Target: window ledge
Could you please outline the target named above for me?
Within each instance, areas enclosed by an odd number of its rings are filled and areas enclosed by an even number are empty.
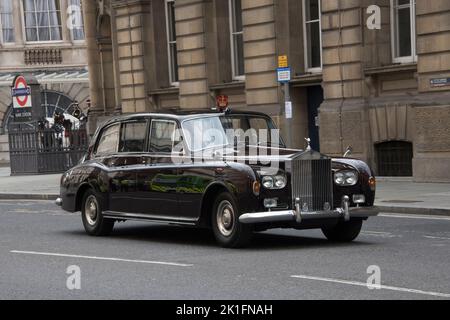
[[[404,71],[417,71],[417,63],[409,63],[405,64],[396,64],[379,67],[367,68],[364,69],[365,74],[367,75],[386,74],[399,72]]]
[[[245,87],[245,81],[232,81],[234,82],[222,83],[218,84],[210,85],[210,90],[217,90],[233,88],[241,88]]]
[[[300,87],[303,86],[308,86],[312,84],[321,84],[323,80],[323,76],[322,73],[307,73],[309,74],[298,75],[292,78],[291,82],[290,83],[294,86]]]
[[[149,94],[150,95],[156,95],[173,94],[178,94],[179,90],[179,87],[175,87],[175,86],[173,87],[163,88],[150,91]]]

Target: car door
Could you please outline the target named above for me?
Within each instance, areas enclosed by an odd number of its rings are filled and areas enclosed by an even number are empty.
[[[143,153],[146,149],[147,141],[148,123],[148,119],[135,119],[137,120],[126,121],[121,124],[120,136],[117,155],[114,158],[114,163],[112,164],[109,176],[111,188],[110,195],[110,210],[115,212],[126,213],[133,213],[137,212],[137,208],[133,199],[136,198],[137,188],[137,173],[143,164]]]
[[[176,121],[169,119],[159,118],[155,118],[151,121],[149,133],[149,144],[148,142],[149,153],[143,156],[143,165],[137,173],[138,189],[136,203],[138,213],[145,214],[163,220],[173,218],[179,216],[177,192],[178,169],[172,158],[172,153],[174,146],[174,139],[178,126]]]
[[[104,167],[97,181],[100,190],[104,195],[106,199],[105,200],[108,204],[109,210],[114,210],[111,205],[111,201],[114,195],[117,191],[117,185],[119,185],[118,179],[119,179],[117,172],[118,160],[118,148],[120,133],[120,123],[114,123],[102,129],[95,147],[94,156],[95,160]]]

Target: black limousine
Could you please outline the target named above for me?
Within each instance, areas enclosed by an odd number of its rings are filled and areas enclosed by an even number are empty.
[[[248,244],[253,233],[275,228],[320,229],[329,240],[349,242],[354,240],[360,233],[363,221],[379,213],[374,204],[376,183],[373,173],[367,164],[358,160],[346,158],[331,158],[313,150],[309,146],[303,150],[291,150],[286,147],[271,118],[261,113],[241,112],[207,112],[197,113],[188,112],[172,114],[141,114],[120,116],[109,121],[97,130],[87,153],[77,166],[65,173],[61,179],[61,196],[56,202],[65,210],[71,212],[81,212],[84,228],[90,236],[104,236],[111,233],[116,221],[134,220],[209,228],[213,230],[217,242],[224,247],[241,247]]]

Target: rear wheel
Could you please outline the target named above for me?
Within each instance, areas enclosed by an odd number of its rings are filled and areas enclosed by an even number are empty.
[[[92,236],[105,236],[109,235],[112,231],[114,226],[115,221],[113,220],[104,218],[103,215],[101,205],[99,200],[95,193],[91,190],[88,190],[85,194],[83,198],[82,207],[82,219],[84,227],[87,233]]]
[[[356,239],[359,235],[361,231],[363,220],[352,220],[347,222],[340,221],[337,225],[331,228],[323,228],[322,231],[328,240],[338,242],[351,242]]]
[[[232,196],[228,193],[221,193],[216,199],[213,206],[212,217],[212,226],[215,237],[217,241],[222,247],[235,248],[246,246],[250,241],[253,233],[253,229],[250,225],[245,225],[239,222],[239,214],[238,208]]]

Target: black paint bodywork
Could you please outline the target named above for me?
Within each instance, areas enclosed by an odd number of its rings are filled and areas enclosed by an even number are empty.
[[[102,210],[107,212],[118,220],[136,219],[197,226],[209,227],[211,210],[214,199],[220,192],[227,191],[235,198],[240,214],[267,211],[262,203],[265,198],[278,198],[279,206],[276,210],[293,209],[290,184],[291,175],[287,171],[288,184],[283,190],[267,190],[263,188],[258,196],[253,191],[253,183],[258,180],[258,171],[265,166],[261,163],[249,164],[213,159],[199,163],[193,162],[191,156],[181,156],[183,164],[173,164],[171,155],[154,153],[118,153],[100,157],[93,155],[97,140],[103,129],[115,123],[138,120],[167,119],[176,121],[179,126],[182,120],[204,116],[205,114],[186,114],[173,115],[145,114],[118,117],[106,123],[94,136],[89,151],[81,163],[64,174],[61,179],[61,196],[64,210],[71,212],[81,211],[81,204],[84,192],[89,189],[94,190],[101,202]],[[343,195],[364,194],[367,200],[365,206],[373,206],[375,195],[369,184],[369,178],[374,176],[372,170],[362,161],[345,158],[333,159],[333,171],[347,169],[358,171],[359,179],[357,185],[350,187],[341,187],[334,185],[334,207],[340,206]],[[300,225],[292,223],[261,225],[257,229],[265,229],[277,227],[313,228],[322,226],[327,221],[316,221],[312,220]],[[288,157],[301,151],[282,148],[278,150],[280,164],[280,171],[284,171]],[[242,113],[242,115],[254,115],[254,113]]]

